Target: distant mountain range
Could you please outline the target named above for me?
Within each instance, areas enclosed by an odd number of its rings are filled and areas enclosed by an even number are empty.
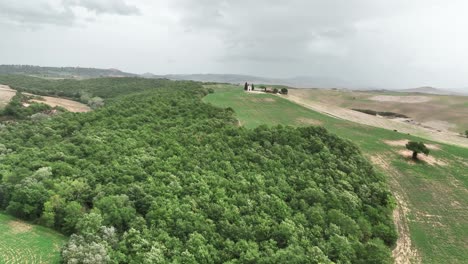
[[[248,75],[230,74],[180,74],[156,75],[149,73],[141,74],[142,77],[149,78],[165,78],[173,80],[191,80],[205,82],[213,82],[237,84],[242,84],[246,82],[255,84],[276,85],[281,85],[299,88],[341,88],[356,89],[362,86],[357,86],[342,80],[320,77],[301,76],[290,78],[271,78]]]
[[[429,94],[444,95],[463,95],[463,93],[452,91],[439,89],[437,88],[426,86],[423,87],[397,90],[398,91],[402,92],[419,93]]]
[[[290,78],[271,78],[248,75],[232,74],[179,74],[157,75],[151,73],[137,74],[125,72],[117,69],[106,69],[73,67],[46,67],[26,65],[0,65],[0,74],[23,74],[46,78],[74,78],[79,79],[105,77],[133,77],[156,78],[163,78],[173,80],[190,80],[204,82],[212,82],[238,84],[242,84],[246,82],[257,84],[272,85],[281,85],[299,88],[333,88],[370,91],[391,91],[388,89],[381,89],[374,87],[367,87],[343,80],[332,78],[301,76]],[[446,95],[463,95],[462,93],[441,89],[426,86],[426,87],[396,90],[400,92],[420,93]]]
[[[26,65],[0,65],[0,74],[21,74],[49,78],[75,78],[79,79],[84,78],[112,77],[135,77],[140,75],[129,73],[123,72],[117,69],[101,69],[93,68],[71,67],[45,67]]]

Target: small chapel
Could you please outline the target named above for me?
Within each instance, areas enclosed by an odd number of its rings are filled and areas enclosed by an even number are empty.
[[[253,91],[254,89],[254,85],[252,84],[250,84],[246,82],[244,86],[244,90],[247,91]]]

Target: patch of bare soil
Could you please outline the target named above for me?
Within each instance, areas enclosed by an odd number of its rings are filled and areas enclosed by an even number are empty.
[[[87,105],[74,101],[66,99],[53,97],[43,96],[44,100],[40,100],[34,99],[29,101],[47,104],[53,107],[58,106],[62,107],[66,109],[71,112],[87,112],[91,110]]]
[[[0,85],[0,104],[7,104],[16,93],[16,91],[12,89],[7,86],[4,85]]]
[[[436,158],[430,155],[426,155],[421,153],[417,155],[418,159],[418,160],[422,161],[430,165],[434,165],[445,166],[447,165],[447,162],[444,161]],[[398,153],[404,157],[410,162],[413,162],[414,164],[414,160],[412,158],[412,154],[413,152],[409,150],[400,150]]]
[[[413,221],[418,222],[419,222],[431,225],[431,226],[436,228],[439,227],[444,227],[445,225],[441,223],[442,216],[438,215],[431,214],[424,212],[416,212],[415,216],[416,220]]]
[[[382,95],[378,95],[369,98],[370,100],[382,102],[389,102],[408,103],[420,103],[427,102],[431,100],[431,98],[426,96],[398,96]]]
[[[409,140],[383,140],[384,143],[391,146],[398,146],[405,147]],[[440,145],[434,144],[425,144],[426,147],[431,150],[440,150]]]
[[[447,121],[435,120],[431,120],[420,124],[423,126],[435,129],[441,131],[448,131],[456,127],[456,125],[448,122]]]
[[[256,90],[252,91],[245,91],[246,93],[259,94],[265,94],[265,92]]]
[[[29,224],[21,221],[15,220],[14,221],[10,221],[8,224],[9,226],[12,230],[12,232],[16,234],[28,232],[32,229],[32,226]]]
[[[255,98],[249,98],[250,101],[255,102],[273,102],[277,101],[273,98],[257,98],[253,97]]]
[[[392,255],[394,259],[394,263],[399,264],[421,263],[421,260],[417,252],[412,245],[409,228],[407,220],[409,209],[407,205],[403,199],[398,195],[394,194],[397,203],[397,207],[393,213],[393,218],[399,235],[396,244],[396,246],[392,252]]]
[[[301,124],[309,125],[313,125],[318,126],[316,125],[321,125],[322,123],[321,121],[309,118],[299,117],[301,118],[297,118],[296,121]]]

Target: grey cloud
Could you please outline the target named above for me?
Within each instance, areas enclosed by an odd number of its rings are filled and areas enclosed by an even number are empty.
[[[314,55],[318,53],[333,54],[333,52],[325,51],[323,45],[325,39],[331,44],[335,39],[339,40],[342,36],[354,33],[353,24],[362,19],[384,13],[388,10],[385,6],[372,4],[372,1],[344,1],[332,0],[328,1],[270,0],[249,1],[245,0],[231,1],[206,0],[200,1],[176,0],[174,4],[174,12],[178,12],[182,17],[180,21],[184,26],[192,31],[209,31],[219,36],[227,45],[226,58],[243,56],[251,60],[256,58],[271,61],[279,57],[283,61],[287,59],[296,60]],[[315,46],[321,46],[315,50],[310,50]],[[313,45],[317,41],[319,45]]]
[[[9,41],[0,42],[0,56],[4,62],[46,65],[50,63],[74,65],[116,67],[135,72],[176,73],[237,73],[254,75],[291,77],[297,75],[305,75],[333,80],[349,80],[367,86],[390,88],[404,88],[421,85],[453,87],[466,87],[467,52],[468,36],[464,33],[468,27],[468,19],[464,12],[468,7],[466,0],[272,0],[46,0],[0,0],[0,31],[3,37]],[[13,24],[39,28],[33,32],[9,26]],[[40,26],[46,24],[74,26],[70,27],[56,27]],[[41,45],[41,52],[34,51]]]
[[[140,10],[136,6],[127,4],[125,1],[121,0],[65,0],[65,4],[66,3],[72,6],[82,7],[90,11],[100,14],[107,14],[128,15],[140,15]]]
[[[0,23],[19,25],[24,25],[35,28],[47,24],[52,25],[69,26],[75,24],[80,18],[84,21],[90,21],[90,17],[80,17],[76,11],[76,8],[81,8],[96,14],[134,15],[140,14],[140,10],[135,6],[127,4],[124,0],[44,0],[26,1],[4,0],[0,0]]]
[[[31,26],[36,26],[40,24],[71,25],[75,19],[75,15],[68,7],[54,5],[49,2],[51,1],[43,1],[39,0],[34,2],[2,0],[0,0],[0,23],[17,24],[23,24]]]
[[[443,65],[446,72],[456,60],[457,55],[446,52],[440,38],[423,21],[433,23],[434,17],[442,17],[449,30],[460,31],[460,21],[466,22],[467,18],[459,18],[458,25],[447,21],[457,16],[456,10],[468,6],[463,1],[458,0],[448,3],[441,0],[408,1],[404,0],[385,1],[375,0],[246,0],[231,1],[227,0],[171,0],[172,11],[178,15],[180,26],[190,30],[190,34],[209,34],[216,37],[223,42],[224,48],[218,55],[218,60],[223,61],[228,69],[242,69],[246,74],[257,72],[266,75],[310,75],[319,75],[352,79],[366,79],[369,85],[381,83],[385,80],[386,85],[413,85],[427,79],[436,81],[445,79],[442,72],[429,77],[426,73],[436,67],[426,63],[434,48],[445,55]],[[420,47],[417,36],[427,40],[432,49]],[[467,39],[444,33],[443,35],[466,43]],[[442,26],[437,27],[438,33],[444,32]],[[464,80],[459,76],[458,83]]]

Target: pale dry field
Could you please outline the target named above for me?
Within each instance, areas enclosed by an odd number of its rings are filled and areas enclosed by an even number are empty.
[[[418,136],[440,142],[468,147],[468,139],[460,136],[460,133],[468,129],[468,97],[458,96],[420,95],[411,95],[407,96],[403,93],[401,96],[389,95],[376,95],[376,93],[343,91],[339,91],[316,89],[290,89],[289,94],[283,97],[313,110],[338,118],[376,127],[378,127]],[[352,108],[367,109],[378,111],[387,111],[402,114],[409,116],[411,121],[400,118],[389,119],[384,117],[374,116],[351,110]]]
[[[53,107],[58,106],[62,107],[66,109],[71,112],[87,112],[92,109],[88,106],[79,102],[67,99],[47,96],[42,96],[43,100],[38,100],[34,99],[29,101],[47,104]],[[11,99],[16,93],[16,91],[5,85],[0,85],[0,108],[5,107]],[[27,95],[31,95],[33,94],[25,93]]]
[[[315,99],[310,99],[309,91],[302,89],[291,89],[288,95],[279,95],[285,98],[312,110],[320,112],[336,118],[347,120],[358,123],[386,129],[422,137],[427,139],[461,146],[468,147],[468,139],[460,136],[458,133],[448,130],[442,130],[439,128],[434,128],[412,123],[402,122],[402,119],[391,119],[383,117],[375,116],[370,115],[339,106],[335,99],[327,101],[326,99],[318,97]],[[385,102],[379,102],[380,105],[385,105]],[[428,116],[433,116],[433,113],[427,113]],[[468,114],[464,117],[468,117]]]
[[[458,133],[468,130],[468,96],[437,95],[429,94],[405,93],[380,93],[374,92],[352,91],[317,89],[290,89],[289,94],[304,99],[302,100],[324,103],[328,105],[337,106],[348,109],[368,109],[378,111],[387,111],[407,115],[415,122],[423,126],[437,130],[448,131]]]
[[[87,112],[91,110],[91,108],[84,104],[71,100],[60,98],[45,96],[41,97],[45,99],[43,100],[36,100],[34,99],[29,101],[36,102],[47,104],[53,107],[58,106],[63,107],[69,111],[72,112]]]
[[[16,91],[7,86],[3,85],[0,85],[0,108],[3,108],[11,99],[14,95],[15,95]]]

